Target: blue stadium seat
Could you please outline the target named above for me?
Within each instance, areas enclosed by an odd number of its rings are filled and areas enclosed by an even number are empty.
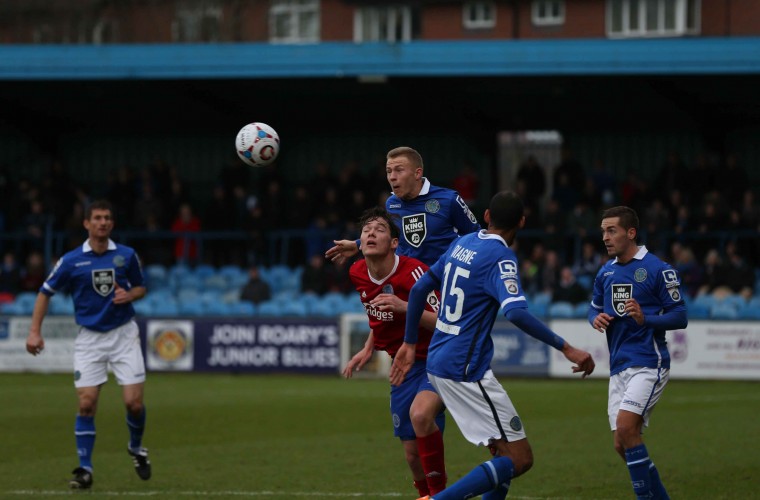
[[[208,277],[213,275],[217,272],[213,266],[203,264],[198,266],[193,270],[193,274],[202,282]]]
[[[67,316],[74,315],[75,312],[73,300],[71,296],[59,293],[51,297],[49,307],[49,311],[51,315],[58,315]]]
[[[708,311],[717,302],[714,296],[710,294],[703,294],[698,296],[692,301],[691,305],[697,307],[702,306],[707,307]]]
[[[258,315],[263,316],[282,316],[282,310],[281,306],[278,302],[269,300],[271,301],[265,301],[258,304],[257,309]]]
[[[333,317],[337,314],[335,310],[334,303],[329,301],[325,302],[320,300],[314,303],[311,307],[311,314],[315,316],[322,317]]]
[[[208,290],[225,291],[229,288],[227,279],[224,275],[217,273],[206,277],[203,281],[203,287]]]
[[[710,319],[711,306],[707,305],[704,301],[701,302],[695,301],[688,306],[687,313],[689,319]]]
[[[285,303],[281,304],[281,314],[285,316],[291,316],[302,317],[307,316],[309,312],[306,306],[303,302],[299,301],[290,301]]]
[[[218,316],[226,316],[231,314],[232,309],[230,305],[220,300],[218,301],[211,301],[209,302],[203,301],[203,313],[207,315]]]
[[[551,301],[551,294],[547,292],[540,292],[531,297],[530,302],[537,304],[541,304],[548,305]]]
[[[732,294],[718,301],[718,302],[728,304],[733,306],[738,309],[738,308],[742,307],[748,303],[741,295],[737,294]]]
[[[168,282],[168,271],[163,265],[159,264],[152,264],[145,267],[145,273],[147,284],[150,288],[157,286],[165,286]]]
[[[147,317],[153,316],[153,302],[148,300],[139,300],[141,301],[134,302],[133,306],[137,314],[137,315]]]
[[[196,316],[201,316],[206,313],[206,309],[205,304],[201,300],[199,296],[198,298],[193,299],[179,300],[178,305],[179,315]]]
[[[710,317],[713,319],[732,320],[738,318],[738,314],[737,307],[732,304],[725,302],[716,302],[710,309]]]
[[[532,300],[528,300],[528,311],[535,316],[539,318],[546,318],[548,313],[548,309],[549,303],[540,301],[536,302]]]
[[[755,297],[749,302],[742,306],[737,309],[739,319],[752,320],[760,320],[760,297]]]
[[[586,318],[588,313],[589,307],[589,303],[585,302],[582,302],[574,305],[574,318]]]
[[[15,302],[11,302],[9,303],[4,303],[0,305],[0,313],[7,315],[13,316],[22,315],[27,315],[23,305],[19,304]]]
[[[229,315],[246,316],[254,316],[256,313],[256,309],[255,305],[250,302],[244,301],[237,301],[229,304],[230,311]]]
[[[554,318],[574,318],[574,308],[572,304],[568,302],[559,301],[561,302],[555,302],[549,305],[548,309],[548,313],[549,317]]]
[[[157,317],[175,317],[179,315],[178,307],[176,303],[172,301],[160,301],[152,303],[152,316]]]
[[[175,296],[178,302],[187,302],[200,301],[200,292],[198,288],[183,288],[178,291]]]

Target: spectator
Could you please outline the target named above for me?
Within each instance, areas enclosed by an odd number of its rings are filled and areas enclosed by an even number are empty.
[[[525,196],[524,200],[533,205],[537,209],[539,201],[544,197],[546,190],[546,176],[543,167],[540,165],[535,156],[529,155],[520,166],[517,173],[515,185],[523,181],[525,188]]]
[[[545,254],[544,262],[541,268],[541,278],[542,290],[547,293],[552,294],[558,285],[560,276],[560,260],[558,252],[554,250],[547,250]]]
[[[240,300],[250,302],[254,304],[258,304],[271,298],[271,290],[269,285],[265,281],[261,279],[258,267],[254,265],[250,267],[248,273],[249,277],[248,281],[241,290],[240,296]]]
[[[704,260],[704,280],[702,286],[699,288],[698,295],[710,293],[720,284],[723,262],[717,249],[710,249],[706,254]]]
[[[552,302],[568,302],[574,305],[579,303],[588,302],[589,300],[590,291],[585,289],[577,281],[573,273],[571,268],[567,266],[563,266],[560,271],[560,278],[558,283],[553,292],[552,297]]]
[[[465,164],[460,171],[452,181],[452,188],[457,191],[468,206],[472,206],[476,201],[480,183],[480,180],[475,170],[471,164]]]
[[[46,232],[48,222],[52,220],[52,217],[45,213],[43,204],[39,199],[33,199],[30,205],[30,211],[24,219],[24,228],[27,235],[31,238],[29,244],[28,250],[42,250],[43,246],[43,238]]]
[[[198,257],[197,238],[193,233],[198,233],[201,229],[200,219],[194,215],[192,208],[189,203],[184,203],[179,207],[179,212],[171,227],[171,231],[175,233],[181,233],[175,241],[175,246],[174,257],[178,263],[195,263]]]
[[[581,245],[581,255],[575,262],[572,268],[573,274],[582,286],[590,290],[597,272],[601,265],[601,257],[597,251],[594,242],[587,240]]]
[[[235,206],[221,184],[217,184],[212,191],[212,198],[209,204],[206,208],[202,222],[203,231],[227,231],[235,229]],[[228,263],[229,259],[230,249],[237,245],[237,241],[214,238],[207,241],[204,246],[204,259],[210,264],[218,267]]]
[[[33,251],[28,254],[25,267],[21,272],[20,291],[31,292],[38,292],[45,280],[46,276],[46,272],[45,265],[42,253],[37,251]]]
[[[325,258],[319,253],[312,255],[309,259],[308,264],[304,269],[301,279],[301,290],[305,293],[310,293],[318,295],[324,294],[327,290],[328,273],[327,272]]]
[[[752,297],[754,290],[754,271],[739,252],[736,243],[730,241],[725,247],[726,259],[720,269],[716,288],[712,290],[713,294],[719,297],[734,294],[738,294],[748,300]]]
[[[678,242],[674,242],[671,246],[671,251],[673,266],[681,277],[681,283],[682,289],[688,296],[693,297],[697,294],[704,278],[704,274],[701,267],[697,261],[691,248],[685,246]]]
[[[653,184],[655,198],[663,202],[668,200],[671,192],[680,188],[689,178],[689,172],[678,153],[670,151],[665,162],[657,175]]]
[[[15,254],[10,251],[6,251],[3,256],[3,261],[0,270],[0,293],[10,294],[15,296],[21,289],[21,270],[16,260]]]
[[[739,208],[741,204],[742,196],[744,192],[749,184],[749,179],[747,173],[742,166],[739,165],[736,154],[728,154],[725,159],[723,168],[720,169],[720,175],[716,176],[716,183],[714,187],[724,196],[732,208]]]

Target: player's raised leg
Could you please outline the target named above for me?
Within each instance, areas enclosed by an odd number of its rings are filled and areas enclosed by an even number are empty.
[[[434,495],[445,489],[447,478],[445,467],[445,460],[443,436],[443,431],[445,424],[444,404],[427,380],[426,383],[429,389],[420,391],[415,398],[410,409],[410,417],[417,437],[416,441],[421,464],[424,472],[430,494]]]

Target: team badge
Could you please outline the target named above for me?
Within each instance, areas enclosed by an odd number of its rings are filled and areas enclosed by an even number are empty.
[[[614,284],[611,289],[612,295],[612,306],[618,316],[623,316],[626,314],[625,309],[625,303],[627,300],[632,298],[633,286],[632,284]]]
[[[79,381],[81,378],[81,372],[78,370],[77,369],[74,373],[74,379],[75,381]]]
[[[520,431],[522,428],[522,424],[520,419],[519,416],[515,416],[510,420],[509,424],[511,428],[515,431]]]
[[[505,260],[498,263],[500,274],[501,279],[515,278],[517,275],[517,266],[515,261],[509,260]]]
[[[438,312],[439,308],[439,300],[436,294],[435,295],[435,291],[431,291],[428,295],[427,298],[427,302],[433,310],[433,311]]]
[[[513,279],[508,279],[510,280],[505,280],[504,283],[506,289],[509,294],[515,295],[519,292],[517,281]]]
[[[175,329],[167,329],[159,332],[153,340],[152,346],[156,354],[163,360],[167,362],[174,362],[184,355],[188,347],[188,340],[185,334],[181,330]]]
[[[114,269],[92,270],[92,281],[93,287],[98,294],[104,297],[108,296],[113,291],[115,284],[115,273]]]
[[[429,213],[437,213],[440,209],[440,204],[438,200],[434,199],[431,199],[425,202],[425,211]]]
[[[398,414],[393,412],[392,417],[394,428],[399,428],[400,426],[400,418]]]
[[[391,284],[387,284],[382,287],[382,293],[387,294],[394,294],[394,290],[392,285]]]
[[[419,248],[426,236],[426,213],[419,213],[421,214],[408,215],[402,217],[402,224],[404,236],[407,242],[415,248]]]
[[[646,269],[642,268],[639,268],[635,270],[634,274],[634,278],[636,282],[641,282],[645,281],[647,277],[647,273]]]
[[[681,295],[679,289],[679,287],[668,288],[668,292],[671,298],[674,302],[677,302],[681,300]]]
[[[115,255],[113,259],[113,263],[115,267],[122,267],[125,265],[126,261],[124,256],[122,255]]]

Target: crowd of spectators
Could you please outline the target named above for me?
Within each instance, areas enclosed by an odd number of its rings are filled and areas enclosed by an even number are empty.
[[[338,266],[322,258],[333,239],[357,237],[357,217],[370,205],[384,203],[389,191],[382,165],[361,165],[354,160],[336,168],[318,161],[308,182],[294,183],[285,179],[275,165],[254,170],[235,160],[220,170],[217,183],[205,189],[206,198],[191,197],[178,169],[160,161],[139,170],[123,166],[111,173],[105,186],[96,190],[74,181],[61,162],[53,162],[41,180],[13,179],[6,170],[0,171],[0,229],[7,235],[23,235],[19,240],[0,239],[4,255],[0,278],[0,294],[38,289],[49,264],[43,261],[43,243],[47,230],[66,235],[63,252],[81,244],[85,235],[81,223],[85,205],[98,196],[113,201],[118,231],[127,231],[146,264],[236,264],[244,267],[271,264],[273,254],[291,266],[304,266],[303,289],[319,293],[351,290],[346,266]],[[687,294],[720,293],[755,294],[755,271],[760,265],[760,205],[746,170],[734,155],[698,155],[693,165],[687,165],[676,153],[668,156],[654,178],[644,179],[633,170],[619,177],[599,161],[587,169],[566,149],[559,164],[548,170],[530,155],[518,168],[512,187],[526,200],[527,226],[517,244],[524,288],[530,293],[548,293],[557,300],[580,302],[587,300],[594,277],[605,258],[599,232],[600,212],[606,207],[624,203],[636,209],[641,219],[641,238],[648,248],[679,269]],[[472,166],[464,165],[450,183],[473,205],[483,185]]]

